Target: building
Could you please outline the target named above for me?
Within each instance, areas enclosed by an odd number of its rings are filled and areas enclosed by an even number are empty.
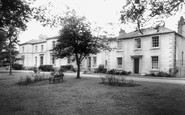
[[[114,49],[110,51],[103,51],[95,55],[90,55],[85,58],[80,67],[86,70],[93,71],[100,65],[104,65],[108,70],[113,69],[119,70],[130,71],[134,74],[156,73],[161,71],[169,73],[169,71],[173,71],[178,68],[178,76],[185,76],[185,65],[184,61],[185,53],[184,55],[185,49],[185,36],[184,38],[185,32],[185,22],[183,16],[178,23],[178,33],[165,27],[157,27],[153,28],[153,27],[143,29],[135,31],[128,33],[122,30],[119,35],[116,39],[112,39],[108,41],[108,45]],[[21,63],[26,67],[30,67],[42,65],[52,65],[55,67],[59,67],[62,65],[72,64],[69,58],[59,59],[55,59],[54,54],[53,56],[52,50],[56,43],[57,37],[46,38],[40,37],[40,40],[32,40],[22,44],[20,44],[20,55],[22,59]]]
[[[29,68],[33,67],[37,67],[41,65],[53,65],[55,67],[60,67],[62,65],[66,65],[70,62],[69,61],[67,58],[61,59],[57,59],[54,57],[52,49],[55,47],[57,39],[57,37],[54,37],[48,38],[40,36],[39,40],[34,40],[34,39],[27,42],[23,43],[19,45],[19,57],[21,57],[21,61],[19,63],[23,65],[24,67]]]

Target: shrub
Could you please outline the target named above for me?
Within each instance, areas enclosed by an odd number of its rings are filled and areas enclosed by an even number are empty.
[[[13,68],[16,70],[22,70],[23,68],[24,67],[20,64],[15,63],[15,64],[12,65],[12,69]]]
[[[32,83],[32,81],[30,77],[28,76],[27,75],[25,79],[24,80],[21,76],[20,79],[18,82],[18,85],[27,85],[31,83]]]
[[[161,71],[157,73],[156,76],[161,77],[171,77],[171,75],[165,72]]]
[[[73,65],[64,65],[59,68],[63,71],[71,71],[76,72],[76,70]]]
[[[54,71],[54,69],[52,65],[40,65],[39,68],[41,71]]]
[[[107,72],[109,74],[115,74],[115,69],[112,69]]]

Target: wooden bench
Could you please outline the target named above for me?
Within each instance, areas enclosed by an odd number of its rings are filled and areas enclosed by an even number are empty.
[[[49,83],[55,83],[55,81],[58,81],[58,83],[61,79],[63,81],[64,74],[62,73],[64,72],[55,72],[57,73],[51,73],[51,75],[53,76],[49,77]]]

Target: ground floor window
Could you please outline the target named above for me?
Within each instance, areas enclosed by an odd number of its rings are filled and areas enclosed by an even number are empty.
[[[35,66],[37,66],[37,57],[35,57]]]
[[[51,55],[51,64],[54,65],[55,64],[55,60],[56,60],[54,55],[52,53]]]
[[[158,56],[152,56],[152,69],[159,69],[159,60]]]
[[[93,66],[96,67],[97,63],[97,57],[93,57]]]
[[[117,66],[118,68],[122,68],[122,57],[118,57],[117,60]]]

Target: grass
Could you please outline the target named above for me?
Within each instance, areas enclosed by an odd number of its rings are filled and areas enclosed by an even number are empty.
[[[134,82],[139,85],[132,87],[122,86],[124,87],[116,86],[112,86],[101,84],[100,78],[89,78],[75,79],[75,76],[64,76],[64,82],[61,82],[53,84],[49,84],[49,81],[43,81],[28,85],[22,86],[15,85],[19,78],[20,74],[14,74],[14,76],[10,76],[6,73],[0,73],[0,114],[5,115],[9,114],[28,115],[48,115],[52,114],[57,115],[117,115],[185,115],[185,89],[184,85],[168,84],[161,83],[141,82]]]

